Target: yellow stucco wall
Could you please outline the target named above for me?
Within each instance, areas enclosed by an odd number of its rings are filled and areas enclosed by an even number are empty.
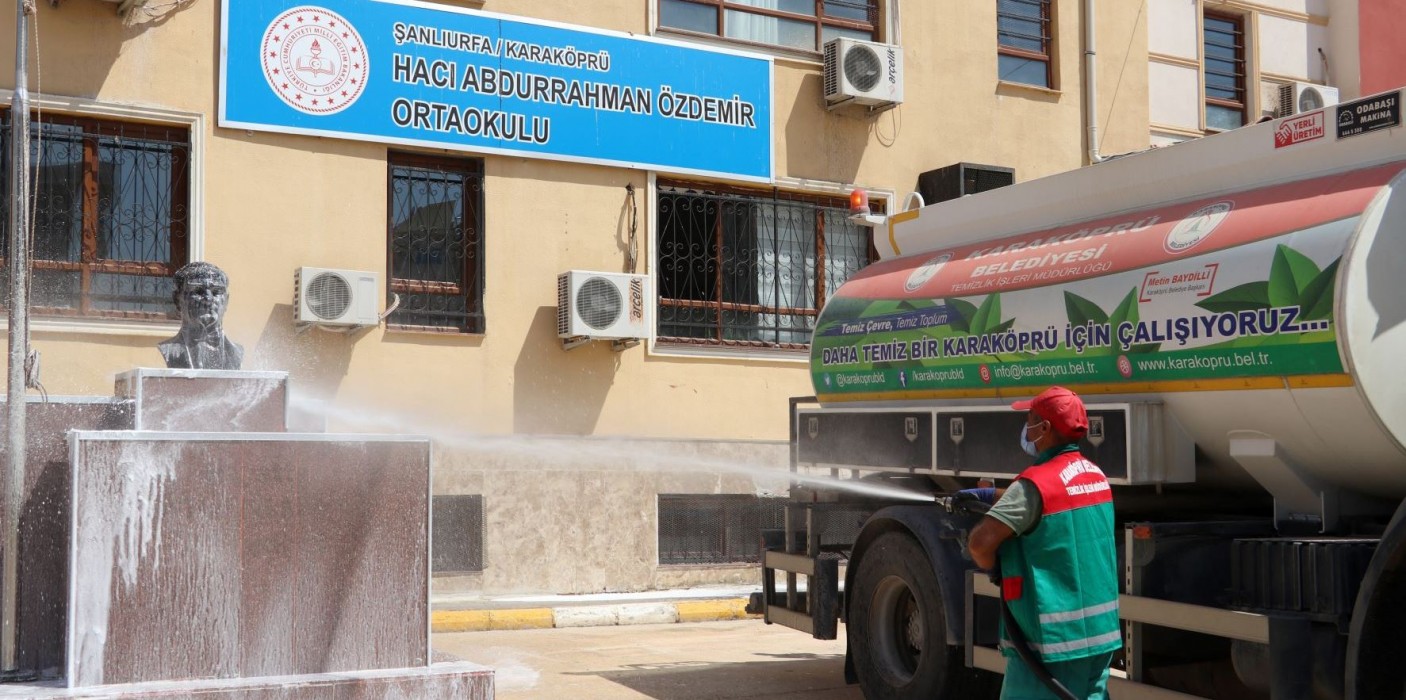
[[[486,294],[487,333],[483,336],[446,337],[371,330],[350,336],[315,331],[296,335],[292,324],[293,270],[303,265],[385,271],[386,147],[376,144],[216,128],[219,2],[202,0],[153,22],[123,24],[111,5],[97,0],[64,0],[57,9],[40,1],[40,90],[46,94],[204,114],[204,257],[225,268],[232,278],[232,303],[225,321],[229,335],[246,346],[246,369],[290,369],[296,387],[348,406],[366,405],[430,416],[476,431],[733,439],[785,439],[786,397],[811,393],[804,364],[793,360],[681,358],[649,353],[643,345],[617,354],[601,344],[564,353],[555,339],[555,275],[565,269],[622,269],[626,233],[625,184],[639,189],[642,266],[649,266],[648,223],[653,215],[644,171],[495,156],[485,158]],[[1015,167],[1020,181],[1081,166],[1085,151],[1081,93],[1080,3],[1058,0],[1057,92],[1000,85],[996,78],[995,3],[902,3],[906,104],[869,121],[829,114],[822,107],[819,61],[779,58],[775,65],[775,147],[777,176],[844,184],[853,182],[906,195],[922,171],[964,161]],[[1099,2],[1100,115],[1104,154],[1147,147],[1146,22],[1140,2]],[[137,335],[83,334],[40,330],[34,336],[44,356],[44,382],[50,394],[106,394],[117,371],[161,362],[153,345],[165,332]],[[487,0],[481,9],[635,32],[647,32],[649,0],[599,0],[543,3],[532,0]],[[0,56],[0,85],[10,85],[11,56]],[[12,14],[0,12],[0,36],[13,36]]]

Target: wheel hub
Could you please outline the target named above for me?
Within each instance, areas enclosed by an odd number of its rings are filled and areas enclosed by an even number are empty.
[[[923,612],[907,582],[895,575],[884,579],[876,587],[870,612],[872,628],[877,633],[873,642],[881,671],[902,686],[910,681],[918,668],[922,656],[926,633]]]

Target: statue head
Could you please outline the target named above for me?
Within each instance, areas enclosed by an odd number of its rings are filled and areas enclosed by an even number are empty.
[[[207,332],[219,329],[228,301],[228,277],[219,267],[207,262],[193,262],[183,266],[174,275],[175,288],[173,298],[184,329]]]

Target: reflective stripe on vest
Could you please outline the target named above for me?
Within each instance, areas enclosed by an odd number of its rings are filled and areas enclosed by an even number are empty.
[[[1040,624],[1048,624],[1078,620],[1117,610],[1119,605],[1117,600],[1103,603],[1072,611],[1039,614],[1039,620]]]
[[[1080,651],[1116,642],[1121,644],[1121,631],[1116,631],[1080,639],[1048,644],[1030,643],[1031,648],[1038,652],[1043,656]],[[999,645],[1003,649],[1014,649],[1013,643],[1003,639]]]

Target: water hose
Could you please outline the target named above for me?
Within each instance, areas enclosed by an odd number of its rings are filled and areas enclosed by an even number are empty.
[[[1031,646],[1027,637],[1012,613],[1003,594],[999,598],[1002,618],[1013,648],[1018,656],[1038,679],[1060,700],[1080,700],[1057,679],[1053,676],[1040,657]],[[950,511],[959,509],[972,514],[983,514],[990,510],[992,505],[981,501],[948,499],[947,504]],[[993,583],[1000,587],[999,572],[992,574]]]
[[[1017,654],[1036,677],[1060,700],[1080,700],[1054,677],[1030,645],[1026,636],[1011,612],[1007,603],[1002,596],[1000,603],[1002,618],[1005,624],[1007,633]]]

